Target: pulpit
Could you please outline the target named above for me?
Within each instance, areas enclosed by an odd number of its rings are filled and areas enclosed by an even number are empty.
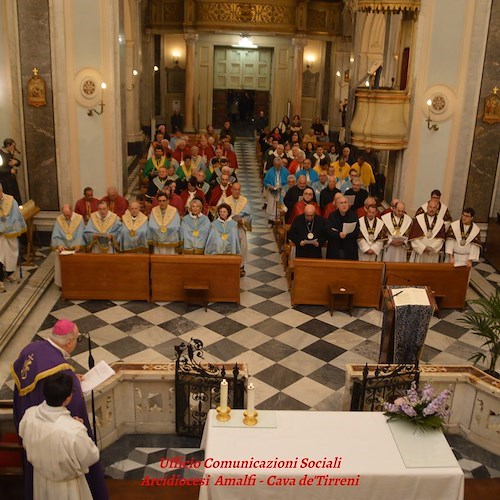
[[[393,286],[384,286],[382,294],[382,307],[384,311],[379,359],[379,363],[412,364],[418,361],[424,344],[430,320],[437,307],[434,297],[429,287]]]

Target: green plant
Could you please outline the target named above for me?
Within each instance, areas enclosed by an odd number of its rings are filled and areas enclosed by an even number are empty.
[[[484,342],[482,346],[488,348],[490,357],[489,368],[485,371],[493,376],[499,378],[495,369],[497,361],[500,356],[500,292],[498,289],[495,294],[475,300],[470,303],[472,310],[465,313],[460,321],[469,327],[473,333],[483,338]],[[486,361],[487,357],[483,352],[478,352],[470,358],[476,365],[480,361]]]

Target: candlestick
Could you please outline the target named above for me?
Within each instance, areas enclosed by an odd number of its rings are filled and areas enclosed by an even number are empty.
[[[227,408],[228,398],[228,384],[226,380],[227,379],[223,379],[220,385],[220,407],[223,409]]]
[[[255,409],[255,388],[253,384],[254,383],[249,383],[247,387],[247,412],[250,414],[254,413]]]

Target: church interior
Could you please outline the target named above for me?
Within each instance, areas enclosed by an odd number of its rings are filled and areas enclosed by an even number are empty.
[[[405,203],[405,212],[412,218],[436,188],[455,222],[465,207],[473,207],[482,245],[481,255],[466,277],[463,307],[438,307],[430,322],[419,356],[420,382],[432,382],[440,391],[452,386],[451,414],[445,422],[446,439],[465,477],[465,499],[492,498],[500,492],[500,365],[487,375],[489,350],[463,319],[478,299],[497,296],[500,282],[500,97],[499,91],[500,2],[496,0],[231,0],[3,0],[0,4],[0,141],[11,137],[15,142],[14,158],[21,161],[14,175],[29,232],[21,237],[15,283],[5,280],[5,293],[0,293],[0,479],[14,498],[21,498],[18,479],[2,475],[5,429],[11,429],[14,388],[11,366],[28,342],[48,339],[57,320],[68,319],[89,336],[77,345],[67,362],[81,375],[89,370],[89,347],[96,362],[106,361],[117,373],[94,392],[98,445],[111,497],[135,498],[144,477],[169,478],[176,469],[165,472],[160,460],[166,456],[203,457],[202,428],[179,433],[178,391],[179,344],[201,340],[204,365],[223,367],[230,380],[236,363],[241,371],[230,385],[230,399],[236,407],[238,379],[253,382],[257,412],[349,412],[365,366],[379,364],[386,313],[386,304],[357,305],[351,310],[336,310],[326,302],[298,302],[279,224],[270,224],[263,187],[263,153],[259,144],[258,112],[265,115],[269,133],[286,117],[299,116],[305,134],[317,120],[323,125],[325,146],[375,154],[377,163],[372,193],[380,211],[389,209],[394,198]],[[70,298],[54,282],[56,259],[50,236],[64,205],[74,206],[89,185],[100,200],[112,185],[130,202],[145,190],[141,172],[160,125],[173,138],[176,125],[195,145],[202,134],[219,134],[227,120],[232,125],[238,182],[251,210],[252,223],[244,269],[236,287],[240,300],[190,304],[171,300],[120,300],[95,280],[96,297]],[[180,487],[146,492],[154,498],[205,498],[203,488]],[[126,272],[117,279],[129,292],[140,287]],[[364,282],[367,289],[389,284],[387,273],[382,281]],[[305,279],[305,296],[317,286],[315,279]],[[205,419],[214,402],[196,406]],[[485,356],[476,364],[471,360],[478,352]],[[249,401],[241,391],[239,408]]]

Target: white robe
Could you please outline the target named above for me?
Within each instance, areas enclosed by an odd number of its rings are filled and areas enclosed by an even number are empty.
[[[388,234],[388,240],[384,252],[383,261],[388,262],[406,262],[407,258],[407,254],[408,242],[400,246],[393,246],[391,243],[395,235],[395,231],[390,212],[380,217],[386,226]],[[412,220],[410,216],[403,214],[404,219],[401,227],[399,236],[403,236],[412,224]]]
[[[420,214],[415,219],[414,223],[419,224],[423,233],[423,237],[412,239],[411,244],[413,249],[410,258],[410,262],[425,263],[439,263],[439,252],[443,246],[444,240],[436,237],[444,223],[443,219],[437,216],[437,220],[430,237],[427,237],[427,229],[424,220],[424,214]],[[432,252],[424,252],[427,247],[431,248]]]
[[[358,261],[379,261],[382,255],[381,252],[384,244],[384,240],[376,240],[384,226],[384,224],[381,220],[377,218],[372,222],[369,221],[370,227],[373,228],[373,224],[375,224],[375,231],[373,235],[373,241],[370,242],[369,235],[365,224],[364,217],[360,217],[359,220],[359,225],[361,237],[357,239],[358,247]],[[373,250],[375,254],[367,254],[368,250]]]
[[[20,422],[19,433],[23,441],[23,445],[26,450],[28,460],[34,467],[33,486],[33,500],[73,499],[92,500],[92,496],[85,475],[91,466],[99,460],[99,450],[88,435],[87,430],[83,424],[72,418],[68,410],[63,407],[49,407],[45,401],[39,405],[29,408]]]
[[[445,254],[454,255],[455,265],[466,265],[468,260],[475,261],[479,261],[481,247],[475,243],[471,243],[480,231],[480,228],[473,222],[473,227],[469,235],[466,240],[466,244],[462,247],[460,244],[462,238],[460,228],[460,219],[451,223],[451,228],[453,232],[454,238],[447,238],[445,245]],[[465,231],[469,230],[469,226],[464,226]]]

